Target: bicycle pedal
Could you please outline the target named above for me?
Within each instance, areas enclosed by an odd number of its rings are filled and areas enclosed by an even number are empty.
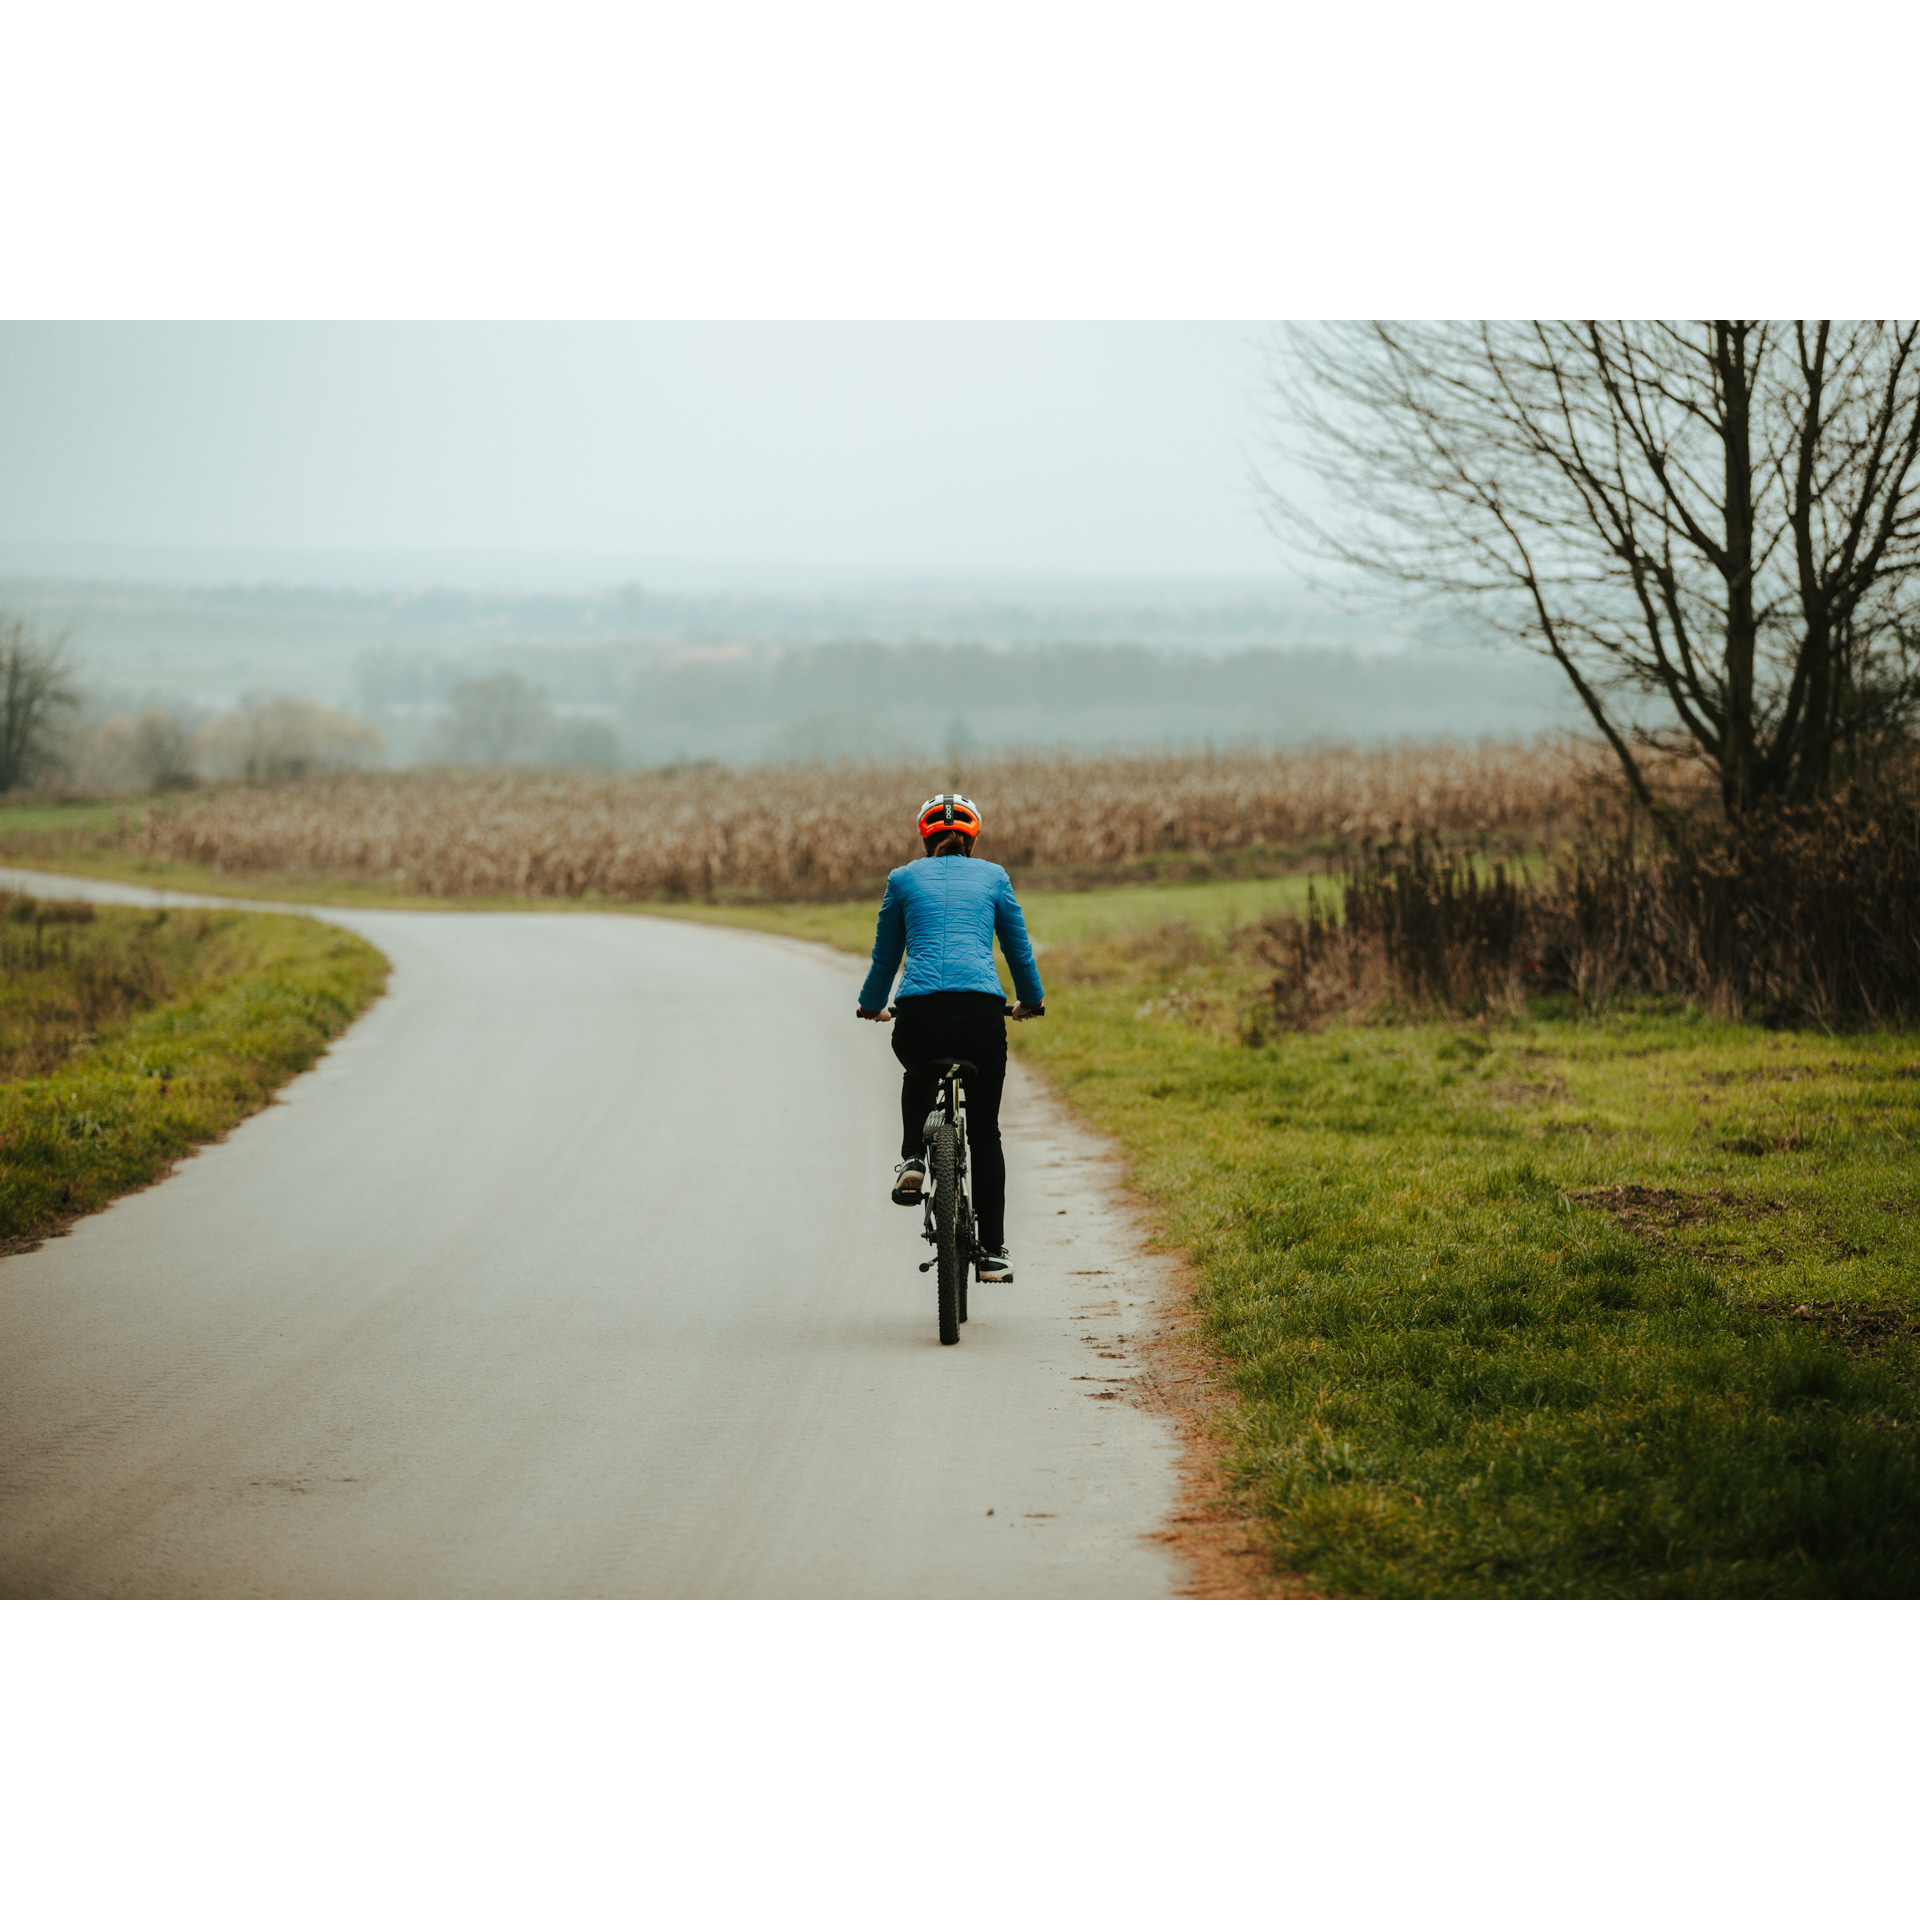
[[[936,1262],[932,1260],[918,1264],[918,1271],[923,1274],[929,1271],[935,1266]]]
[[[976,1279],[982,1284],[1013,1284],[1013,1275],[993,1275],[979,1274],[976,1269]]]

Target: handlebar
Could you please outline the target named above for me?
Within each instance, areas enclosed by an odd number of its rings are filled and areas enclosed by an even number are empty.
[[[1007,1017],[1017,1020],[1045,1017],[1045,1004],[1037,1004],[1027,1008],[1013,1003],[1005,1003],[1002,1010]],[[871,1015],[856,1005],[856,1018],[869,1020],[882,1024],[893,1021],[897,1007],[892,1006]]]

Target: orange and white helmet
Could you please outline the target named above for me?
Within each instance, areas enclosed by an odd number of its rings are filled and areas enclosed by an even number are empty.
[[[940,833],[958,831],[973,840],[981,826],[980,810],[961,794],[938,794],[919,809],[917,824],[924,841]]]

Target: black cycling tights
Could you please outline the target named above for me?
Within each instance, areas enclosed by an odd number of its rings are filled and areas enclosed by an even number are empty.
[[[925,1064],[940,1057],[969,1059],[979,1071],[964,1080],[972,1193],[981,1245],[996,1250],[1005,1244],[1005,1165],[999,1128],[999,1114],[1007,1061],[1004,1002],[999,995],[942,991],[897,1000],[892,1047],[905,1070],[902,1088],[903,1158],[924,1158],[926,1149],[921,1129],[936,1100],[938,1080]]]

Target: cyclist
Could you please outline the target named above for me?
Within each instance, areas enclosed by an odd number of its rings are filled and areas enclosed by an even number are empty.
[[[856,1009],[861,1019],[885,1021],[888,993],[904,953],[906,966],[897,998],[893,1049],[904,1070],[901,1100],[903,1147],[891,1197],[904,1207],[918,1204],[926,1177],[922,1128],[936,1098],[938,1081],[927,1063],[941,1057],[967,1059],[979,1070],[965,1082],[981,1280],[1009,1282],[1015,1267],[1004,1241],[1005,1166],[998,1121],[1006,1067],[1005,1002],[992,957],[996,932],[1016,986],[1015,1019],[1031,1018],[1043,1012],[1043,990],[1022,913],[1005,869],[972,855],[982,821],[979,808],[960,794],[938,794],[919,810],[917,821],[926,857],[891,872],[879,912],[871,966]]]

